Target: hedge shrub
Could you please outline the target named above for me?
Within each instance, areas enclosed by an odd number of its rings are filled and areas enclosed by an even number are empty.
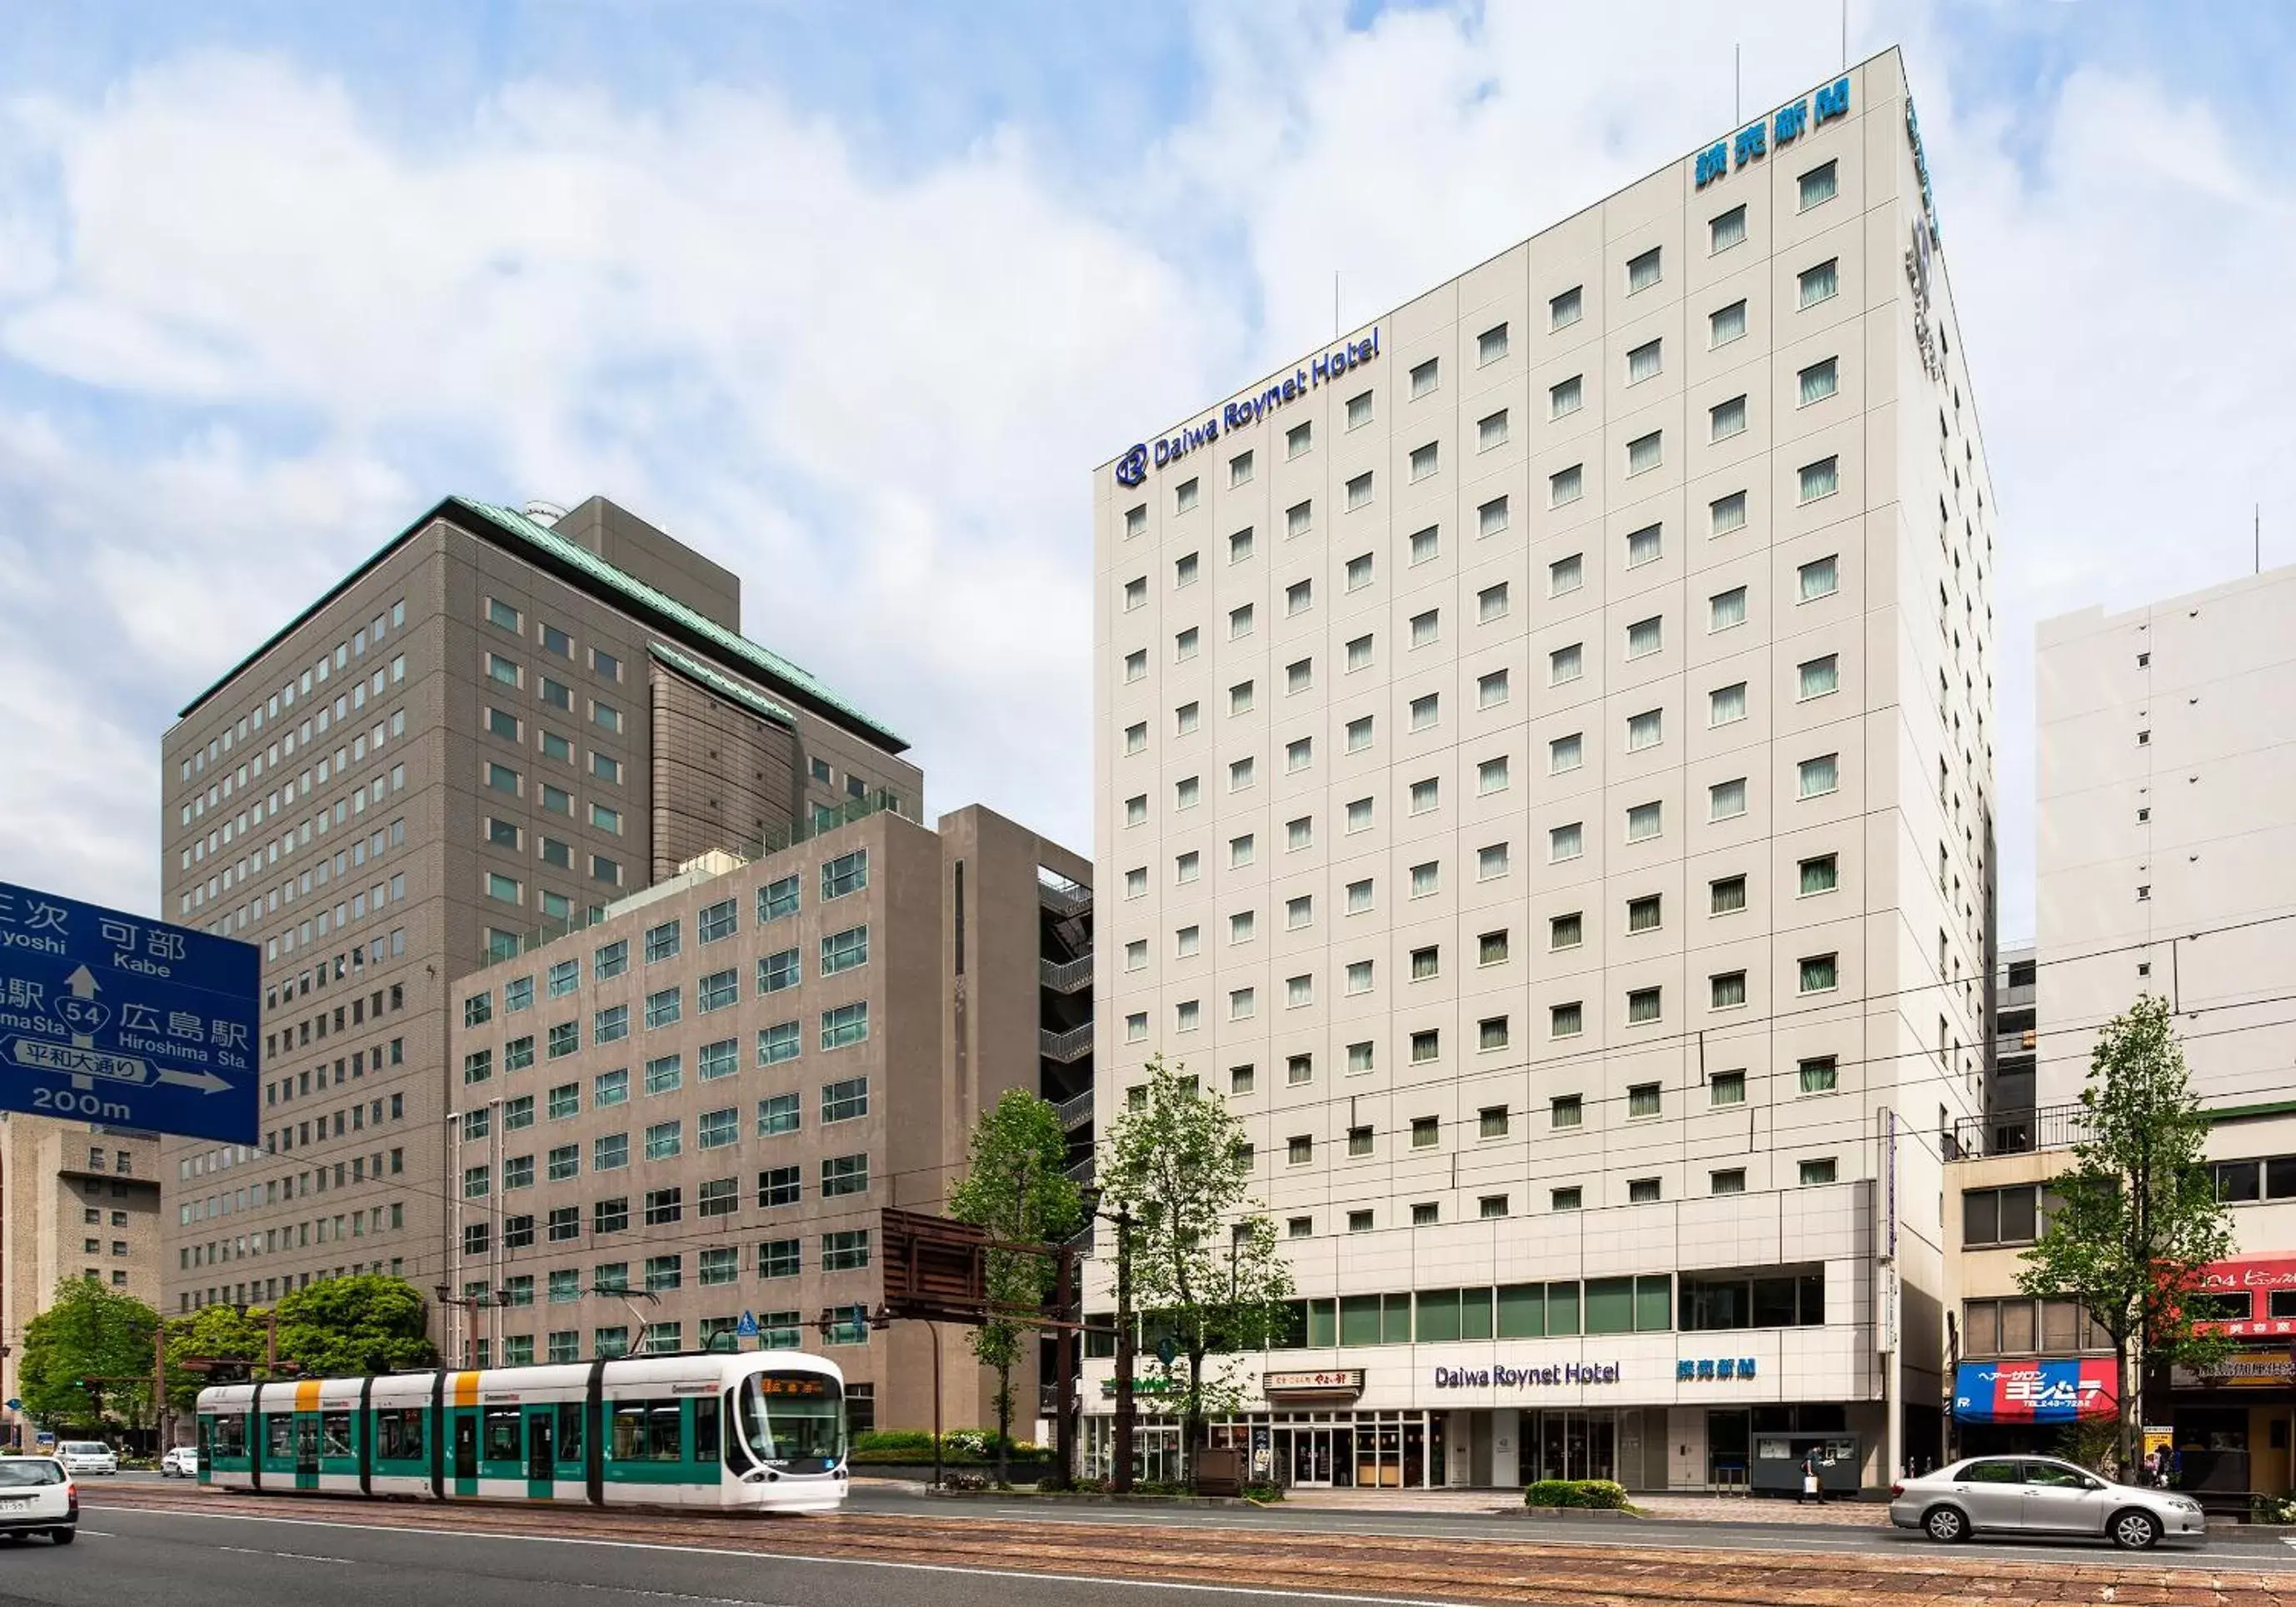
[[[1625,1487],[1611,1480],[1541,1480],[1525,1488],[1525,1505],[1534,1507],[1611,1510],[1624,1509],[1628,1505]]]

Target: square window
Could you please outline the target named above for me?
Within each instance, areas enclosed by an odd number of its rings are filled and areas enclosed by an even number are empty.
[[[1829,160],[1799,176],[1797,182],[1798,210],[1806,211],[1833,198],[1838,193],[1838,163]]]
[[[1627,382],[1630,385],[1653,378],[1661,373],[1663,365],[1662,340],[1653,340],[1630,349],[1628,354]]]
[[[1639,1024],[1656,1021],[1662,1017],[1662,990],[1655,988],[1629,990],[1628,996],[1628,1024]]]
[[[1748,427],[1747,397],[1741,395],[1715,405],[1710,410],[1710,442],[1718,442],[1744,433]]]
[[[1508,414],[1505,408],[1478,420],[1478,451],[1487,451],[1505,444],[1509,437]]]
[[[1550,474],[1550,507],[1560,507],[1580,499],[1584,492],[1583,464],[1573,464]]]
[[[1503,358],[1507,355],[1509,345],[1508,326],[1503,323],[1482,332],[1478,338],[1478,365],[1485,365]]]
[[[1743,720],[1747,714],[1747,684],[1741,682],[1712,690],[1710,693],[1710,727],[1717,727]]]
[[[1710,632],[1718,632],[1735,627],[1743,624],[1747,617],[1747,587],[1741,586],[1713,595],[1710,598]]]
[[[1710,1104],[1715,1106],[1733,1106],[1744,1104],[1746,1091],[1746,1073],[1742,1069],[1716,1072],[1710,1080]]]
[[[1799,1183],[1803,1186],[1828,1185],[1836,1180],[1836,1162],[1833,1157],[1815,1160],[1805,1160],[1800,1162],[1798,1171]]]
[[[1560,330],[1579,322],[1583,316],[1583,286],[1574,286],[1552,297],[1549,302],[1550,331]]]
[[[1800,370],[1798,376],[1798,398],[1800,406],[1807,406],[1835,396],[1839,389],[1838,360],[1833,357]]]
[[[1662,278],[1661,249],[1654,247],[1629,259],[1627,265],[1627,289],[1630,295],[1655,286]]]
[[[1747,209],[1742,203],[1710,219],[1710,253],[1718,253],[1742,243],[1747,238]]]
[[[1431,357],[1413,365],[1408,373],[1410,399],[1418,399],[1434,391],[1439,384],[1439,359]]]
[[[1743,1006],[1747,1003],[1746,972],[1741,971],[1713,975],[1710,980],[1711,1009],[1719,1010]]]
[[[1710,784],[1710,822],[1718,822],[1743,816],[1747,812],[1746,783],[1743,777]]]
[[[1805,603],[1835,594],[1839,588],[1839,573],[1838,558],[1833,554],[1800,565],[1798,570],[1798,601]]]
[[[1806,309],[1834,297],[1839,291],[1838,259],[1831,258],[1798,274],[1798,309]]]
[[[1631,807],[1627,810],[1626,839],[1629,843],[1654,840],[1662,833],[1662,804],[1658,800]]]
[[[1817,659],[1804,662],[1798,667],[1798,700],[1804,701],[1830,694],[1837,691],[1840,685],[1838,655],[1828,654]]]
[[[1374,476],[1372,471],[1366,471],[1346,480],[1343,488],[1343,506],[1348,511],[1355,511],[1369,504],[1373,498]],[[1414,479],[1423,477],[1419,471],[1420,452],[1413,453],[1412,464]],[[1431,457],[1426,473],[1432,473],[1432,461]],[[1432,451],[1431,447],[1421,451]]]
[[[1710,348],[1718,348],[1742,338],[1747,333],[1748,323],[1747,315],[1748,304],[1743,299],[1710,314]]]
[[[1802,958],[1799,963],[1799,990],[1803,993],[1831,991],[1839,987],[1838,956],[1832,954]]]
[[[1584,406],[1583,375],[1573,375],[1550,387],[1550,420],[1557,420],[1579,411]]]
[[[1835,792],[1839,785],[1838,754],[1829,754],[1800,762],[1798,768],[1798,783],[1800,798],[1806,799]]]
[[[1631,477],[1652,471],[1661,466],[1663,462],[1662,431],[1653,431],[1628,441],[1627,451],[1627,474]]]
[[[1350,430],[1369,422],[1373,416],[1373,392],[1365,390],[1349,398],[1346,406],[1346,427]]]
[[[1722,914],[1740,912],[1746,908],[1747,878],[1742,874],[1716,879],[1710,882],[1710,914]]]
[[[1574,1001],[1553,1005],[1550,1009],[1550,1037],[1562,1038],[1579,1035],[1583,1029],[1583,1007],[1581,1003]],[[1575,1111],[1577,1102],[1574,1097],[1570,1102]]]
[[[1838,868],[1836,856],[1829,854],[1800,861],[1799,868],[1799,892],[1802,897],[1833,891],[1838,886]]]

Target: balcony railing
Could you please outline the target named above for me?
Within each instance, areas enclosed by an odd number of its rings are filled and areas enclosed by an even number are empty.
[[[1073,994],[1092,985],[1094,972],[1094,955],[1089,953],[1066,962],[1059,962],[1040,958],[1040,980],[1044,987],[1063,995]]]
[[[1094,1026],[1090,1021],[1060,1033],[1040,1028],[1040,1052],[1043,1057],[1062,1063],[1071,1062],[1090,1053],[1093,1047]]]
[[[1092,1090],[1087,1090],[1056,1104],[1055,1109],[1064,1132],[1070,1132],[1091,1122],[1094,1117],[1095,1095]]]
[[[1040,865],[1038,873],[1039,895],[1042,902],[1062,915],[1074,916],[1090,911],[1093,902],[1093,890]]]
[[[2083,1105],[2070,1104],[1998,1111],[1987,1116],[1957,1119],[1949,1136],[1953,1159],[1969,1159],[1981,1156],[2025,1153],[2070,1147],[2088,1137],[2088,1113]]]

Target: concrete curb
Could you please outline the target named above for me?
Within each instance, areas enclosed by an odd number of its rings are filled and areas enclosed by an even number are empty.
[[[1554,1507],[1524,1505],[1503,1510],[1517,1516],[1546,1520],[1581,1519],[1641,1521],[1652,1515],[1631,1506],[1625,1508]]]
[[[1222,1508],[1264,1508],[1282,1504],[1260,1503],[1240,1497],[1145,1494],[1119,1495],[1097,1491],[1046,1491],[1019,1487],[1009,1489],[957,1489],[927,1485],[924,1492],[932,1497],[959,1500],[1008,1499],[1019,1498],[1053,1503]]]

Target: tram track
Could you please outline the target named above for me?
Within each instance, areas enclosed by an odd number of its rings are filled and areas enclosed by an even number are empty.
[[[1712,1548],[1633,1549],[1539,1539],[1461,1539],[1186,1525],[1077,1523],[1049,1516],[993,1525],[980,1520],[852,1512],[795,1518],[363,1500],[326,1496],[268,1497],[209,1490],[81,1486],[86,1506],[597,1544],[665,1546],[837,1562],[1263,1589],[1294,1594],[1578,1607],[2043,1607],[2075,1603],[2152,1607],[2296,1607],[2296,1578],[2213,1565],[2020,1561],[2013,1553],[1965,1549],[1896,1554]]]

